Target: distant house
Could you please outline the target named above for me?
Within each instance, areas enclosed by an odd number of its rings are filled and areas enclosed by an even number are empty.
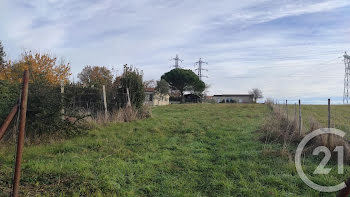
[[[215,102],[220,103],[254,103],[254,96],[250,94],[224,94],[220,95],[214,95],[212,98]]]
[[[169,103],[169,95],[163,95],[157,92],[156,92],[154,88],[145,88],[145,99],[144,104],[147,105],[155,106],[164,105],[168,105]]]

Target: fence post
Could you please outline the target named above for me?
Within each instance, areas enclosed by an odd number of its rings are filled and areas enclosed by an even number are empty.
[[[104,84],[103,87],[103,96],[104,102],[105,114],[105,118],[107,121],[108,117],[107,104],[106,93],[106,89]]]
[[[297,107],[295,102],[294,109],[295,113],[294,114],[294,119],[296,123],[297,121]]]
[[[13,191],[12,196],[14,197],[18,197],[19,188],[21,171],[21,163],[23,150],[25,133],[26,116],[27,108],[28,93],[29,81],[29,71],[25,69],[23,79],[23,85],[21,102],[20,107],[20,121],[18,138],[17,143],[17,149],[16,160],[15,171],[13,181]]]
[[[331,112],[330,103],[330,99],[328,99],[328,128],[331,128]]]
[[[61,84],[61,102],[62,106],[61,113],[62,114],[61,119],[64,120],[64,112],[65,114],[64,105],[64,82],[62,79]]]
[[[130,107],[131,105],[130,97],[129,92],[129,88],[125,89],[127,90],[127,107]]]
[[[331,127],[331,112],[330,103],[330,99],[328,99],[328,127],[329,131]],[[333,139],[333,135],[331,134],[326,135],[328,136],[328,145],[334,144],[332,143]],[[331,147],[332,150],[334,147]]]
[[[287,99],[285,105],[286,103],[286,111],[287,123],[288,121],[288,106]]]
[[[299,98],[299,125],[298,123],[299,129],[299,135],[301,135],[302,121],[301,122],[302,117],[301,110],[301,102]]]

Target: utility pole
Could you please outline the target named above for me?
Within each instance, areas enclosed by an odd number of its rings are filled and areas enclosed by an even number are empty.
[[[344,56],[343,54],[345,67],[344,85],[343,102],[343,104],[348,104],[349,100],[349,83],[350,67],[350,56],[345,52]]]
[[[202,73],[203,69],[204,71],[208,71],[208,69],[204,69],[202,66],[203,63],[208,65],[208,62],[206,62],[202,61],[201,57],[198,62],[195,63],[195,65],[198,65],[198,68],[194,69],[198,72],[198,75],[201,81],[202,79],[202,77],[206,77],[208,76],[203,76]]]
[[[174,60],[175,61],[175,65],[172,66],[176,68],[181,68],[179,65],[179,61],[182,62],[184,61],[180,59],[176,53],[176,57],[170,60],[170,61]]]

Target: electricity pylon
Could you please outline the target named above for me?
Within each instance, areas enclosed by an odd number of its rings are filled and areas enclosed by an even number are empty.
[[[202,77],[206,77],[208,76],[203,76],[202,73],[203,69],[204,71],[208,71],[208,69],[204,69],[202,66],[203,63],[208,65],[208,62],[206,62],[202,61],[201,57],[198,62],[195,63],[195,65],[198,65],[198,68],[194,69],[198,72],[198,75],[201,81],[202,79]]]
[[[179,65],[179,61],[182,62],[185,60],[181,60],[176,53],[176,57],[170,60],[170,61],[175,60],[175,65],[172,66],[176,68],[181,68]]]

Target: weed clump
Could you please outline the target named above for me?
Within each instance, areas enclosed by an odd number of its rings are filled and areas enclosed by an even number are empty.
[[[262,141],[267,142],[281,142],[285,145],[292,143],[298,142],[302,139],[304,131],[303,127],[301,132],[299,132],[299,127],[298,122],[297,122],[295,117],[288,117],[285,113],[284,114],[280,108],[272,105],[269,105],[271,109],[271,113],[266,117],[264,122],[260,130],[263,134],[261,138]]]
[[[139,108],[137,108],[130,106],[126,106],[126,107],[116,110],[107,114],[107,118],[104,112],[98,112],[96,116],[92,117],[86,118],[87,122],[91,125],[97,125],[109,123],[126,122],[130,122],[147,118],[151,118],[152,114],[151,108],[147,106],[143,106]]]

